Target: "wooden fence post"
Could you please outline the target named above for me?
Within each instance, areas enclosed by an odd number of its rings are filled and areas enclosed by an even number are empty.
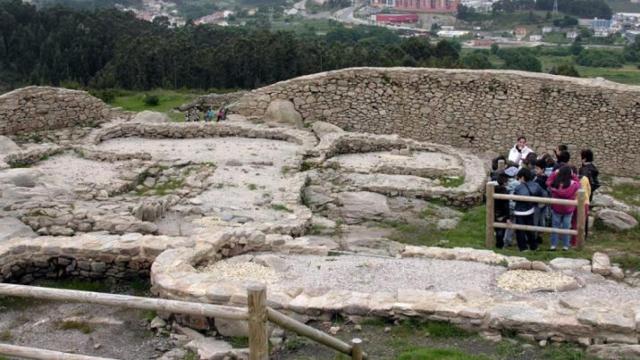
[[[354,360],[363,360],[362,340],[358,338],[354,338],[351,342],[352,346],[351,359]]]
[[[262,284],[257,285],[252,285],[248,287],[248,299],[249,329],[249,340],[250,360],[268,360],[268,344],[267,321],[266,292],[266,286]]]
[[[486,183],[486,234],[485,245],[487,248],[491,248],[495,247],[495,242],[494,227],[493,225],[495,217],[494,216],[494,207],[495,201],[493,196],[494,196],[495,187],[496,183],[491,181]]]
[[[586,213],[585,207],[586,199],[586,194],[584,189],[579,189],[577,196],[577,217],[576,221],[577,227],[577,240],[576,245],[577,249],[582,249],[584,244],[585,238]]]

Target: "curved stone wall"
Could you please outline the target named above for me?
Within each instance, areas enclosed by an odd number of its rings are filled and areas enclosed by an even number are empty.
[[[322,120],[336,125],[348,131],[388,134],[483,151],[507,152],[519,135],[525,135],[537,153],[550,151],[558,144],[563,143],[576,148],[592,148],[596,156],[596,162],[603,171],[637,177],[640,173],[640,87],[616,84],[602,80],[580,79],[516,71],[430,69],[426,68],[353,68],[301,77],[252,91],[232,107],[235,112],[249,116],[263,116],[271,100],[286,99],[292,101],[306,123]]]
[[[94,97],[83,91],[49,87],[30,86],[0,95],[0,134],[10,135],[19,133],[62,128],[74,126],[94,126],[105,121],[110,117],[113,110],[106,105],[99,99]]]

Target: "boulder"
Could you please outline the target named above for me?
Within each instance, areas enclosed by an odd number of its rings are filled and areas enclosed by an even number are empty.
[[[344,132],[345,131],[341,128],[335,125],[325,122],[321,121],[317,121],[313,123],[312,128],[313,132],[317,135],[318,138],[322,138],[326,136],[327,134]]]
[[[605,276],[610,275],[611,271],[611,263],[608,255],[604,253],[600,252],[594,252],[592,259],[592,272],[598,274]]]
[[[595,208],[605,208],[625,212],[632,212],[632,207],[616,199],[609,195],[597,192],[593,194],[593,198],[591,202],[591,206]]]
[[[599,220],[607,227],[613,230],[618,231],[623,231],[628,230],[634,228],[638,225],[638,221],[632,216],[628,214],[621,211],[614,210],[608,209],[600,210],[597,215]]]
[[[302,117],[300,113],[296,110],[294,104],[287,100],[273,100],[269,105],[266,111],[264,116],[265,120],[290,125],[296,127],[303,127]]]
[[[361,192],[343,192],[338,194],[338,202],[342,205],[338,210],[340,215],[347,224],[357,224],[367,220],[373,220],[380,221],[393,216],[387,202],[387,198],[383,195],[371,192],[359,191]]]
[[[586,266],[590,265],[590,261],[586,259],[559,258],[555,258],[548,263],[553,269],[560,270],[579,270]]]
[[[23,223],[19,220],[15,218],[11,217],[0,217],[0,242],[14,238],[22,237],[29,238],[36,237],[37,235],[31,228]]]
[[[605,359],[634,359],[640,357],[640,345],[614,344],[608,344],[604,345],[593,345],[588,348],[588,353],[598,358]]]
[[[22,151],[21,150],[21,148],[13,141],[9,138],[5,136],[0,135],[0,154],[5,155],[9,153]]]
[[[44,174],[38,170],[30,168],[15,168],[13,169],[9,169],[1,173],[0,174],[0,184],[8,184],[16,186],[16,187],[31,188],[35,187],[39,182],[39,178]]]
[[[132,120],[133,122],[148,123],[164,123],[172,121],[167,114],[163,113],[145,110],[136,114]]]

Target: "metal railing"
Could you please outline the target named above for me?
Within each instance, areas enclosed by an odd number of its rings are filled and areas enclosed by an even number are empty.
[[[0,295],[95,304],[147,310],[151,310],[234,320],[247,320],[249,325],[249,344],[250,360],[267,360],[269,355],[267,324],[269,320],[284,329],[292,331],[349,356],[355,360],[367,359],[362,349],[362,341],[356,337],[349,344],[307,325],[271,308],[266,305],[266,286],[262,285],[250,286],[247,290],[247,309],[228,306],[142,297],[72,290],[68,290],[22,285],[0,283]],[[43,360],[116,360],[107,358],[67,353],[35,348],[4,344],[0,344],[0,355]]]
[[[500,228],[529,231],[563,234],[577,236],[576,246],[579,250],[583,247],[585,236],[586,214],[585,206],[586,200],[585,190],[581,189],[577,192],[577,198],[574,200],[569,200],[539,197],[504,194],[495,194],[495,190],[496,182],[489,181],[486,186],[486,232],[485,247],[490,248],[495,247],[495,241],[494,228]],[[573,206],[577,206],[576,230],[564,229],[508,223],[498,222],[495,221],[495,199],[502,200],[509,200],[548,204],[552,204]]]

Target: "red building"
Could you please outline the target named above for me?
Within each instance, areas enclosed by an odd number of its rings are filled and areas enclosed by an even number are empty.
[[[377,7],[389,7],[397,10],[414,12],[453,13],[457,11],[457,7],[460,1],[461,0],[371,0],[371,5]]]
[[[418,16],[415,14],[375,14],[375,21],[379,23],[393,24],[404,23],[414,23],[418,22]]]

